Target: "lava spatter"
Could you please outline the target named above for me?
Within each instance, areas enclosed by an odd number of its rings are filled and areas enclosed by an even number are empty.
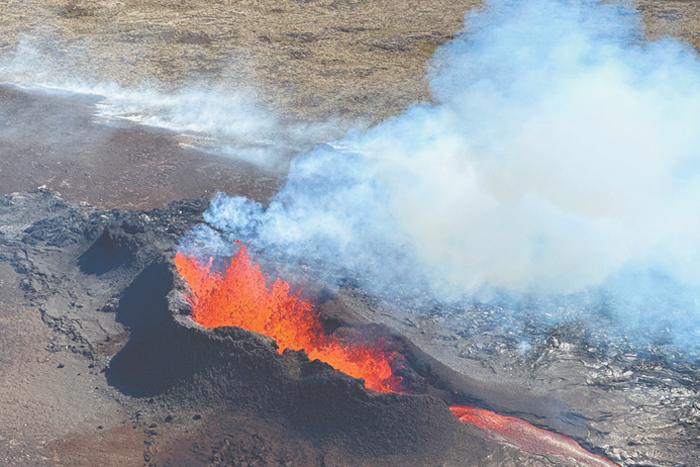
[[[325,334],[317,311],[312,304],[302,298],[300,292],[292,293],[287,282],[278,278],[268,287],[267,278],[261,271],[258,265],[252,263],[245,245],[240,245],[238,252],[225,267],[223,272],[212,271],[212,261],[202,262],[191,256],[187,257],[181,253],[176,254],[175,261],[178,271],[187,281],[192,291],[190,298],[193,319],[204,327],[236,326],[266,335],[276,340],[280,353],[286,349],[305,350],[310,359],[318,359],[356,378],[364,378],[366,387],[381,392],[402,392],[400,377],[394,375],[390,366],[393,354],[380,347],[345,341],[335,336]]]

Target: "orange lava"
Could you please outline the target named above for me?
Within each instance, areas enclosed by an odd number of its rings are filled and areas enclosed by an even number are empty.
[[[207,263],[200,262],[194,257],[176,253],[175,263],[179,273],[186,279],[191,289],[190,301],[194,320],[205,327],[236,326],[269,336],[276,340],[281,354],[284,349],[305,350],[310,359],[318,359],[354,377],[363,378],[367,387],[380,392],[405,392],[399,377],[393,375],[390,363],[394,355],[378,346],[372,347],[360,344],[345,342],[333,335],[328,336],[324,334],[317,310],[298,293],[291,293],[289,284],[279,278],[269,287],[267,278],[256,264],[252,264],[245,245],[240,245],[238,252],[226,266],[224,272],[212,271],[212,259]],[[499,415],[491,411],[463,405],[451,405],[450,409],[460,421],[477,426],[496,441],[513,445],[527,452],[563,456],[592,467],[614,467],[618,465],[605,458],[587,451],[571,438],[538,428],[519,418]]]
[[[272,337],[277,343],[281,354],[284,349],[305,350],[310,359],[318,359],[351,376],[364,379],[367,387],[380,392],[402,391],[399,377],[394,376],[389,364],[393,355],[379,347],[371,347],[361,344],[345,342],[334,336],[325,336],[317,311],[310,303],[302,299],[299,292],[291,294],[289,284],[279,278],[269,287],[265,276],[257,264],[252,264],[245,245],[240,245],[238,252],[226,266],[223,273],[212,271],[211,263],[202,263],[192,255],[188,257],[180,253],[175,255],[175,263],[179,273],[187,280],[192,292],[190,297],[193,319],[204,327],[236,326]]]
[[[557,455],[573,459],[585,465],[593,467],[617,467],[617,465],[604,457],[591,453],[582,448],[578,443],[571,438],[538,428],[526,421],[515,417],[503,416],[490,411],[469,406],[454,405],[449,408],[461,421],[477,426],[491,437],[498,441],[516,446],[525,451],[533,453]]]

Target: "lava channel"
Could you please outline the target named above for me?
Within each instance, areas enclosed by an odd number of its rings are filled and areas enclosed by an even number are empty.
[[[453,405],[448,408],[457,416],[460,421],[474,425],[481,429],[490,437],[497,441],[515,446],[524,451],[540,454],[547,454],[556,455],[573,459],[585,465],[593,467],[620,467],[606,458],[589,452],[583,448],[575,441],[569,437],[538,428],[526,421],[515,417],[499,415],[488,410],[462,405]]]
[[[179,274],[185,278],[191,289],[190,302],[194,321],[205,327],[235,326],[269,336],[277,342],[280,354],[286,349],[304,350],[310,359],[318,359],[351,376],[364,379],[366,387],[379,392],[406,392],[399,377],[393,374],[390,364],[396,354],[385,350],[378,344],[374,346],[345,342],[336,336],[324,334],[318,312],[311,303],[301,298],[301,291],[292,294],[289,283],[278,278],[269,287],[267,275],[263,274],[257,264],[252,264],[245,245],[241,244],[236,254],[221,272],[212,269],[213,258],[204,263],[194,256],[177,253],[174,259]],[[618,465],[601,456],[588,452],[571,438],[538,428],[523,420],[514,417],[502,416],[488,410],[453,404],[450,409],[460,421],[477,426],[496,441],[513,445],[526,452],[564,456],[592,467],[613,467]]]

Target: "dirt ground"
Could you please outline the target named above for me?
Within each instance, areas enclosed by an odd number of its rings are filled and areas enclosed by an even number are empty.
[[[476,0],[409,2],[402,0],[276,0],[264,2],[223,0],[214,2],[191,0],[175,2],[160,0],[51,0],[11,0],[0,3],[1,53],[17,65],[8,74],[15,78],[85,79],[100,82],[115,82],[124,87],[149,86],[171,91],[193,86],[230,89],[255,86],[260,99],[276,110],[308,119],[325,119],[335,115],[350,119],[362,118],[377,121],[396,114],[417,101],[430,99],[425,73],[427,64],[436,47],[450,40],[461,29],[465,12],[480,5]],[[632,3],[643,12],[648,34],[653,39],[669,34],[700,47],[700,4],[679,0],[638,0]]]
[[[58,192],[69,199],[79,200],[101,207],[134,209],[163,206],[176,199],[210,196],[217,190],[245,194],[264,202],[276,189],[276,174],[262,172],[251,164],[209,154],[181,146],[173,133],[134,125],[108,125],[93,121],[94,99],[37,92],[31,93],[12,86],[0,86],[0,99],[4,125],[0,126],[1,153],[0,162],[0,186],[3,194],[35,189],[43,185]]]
[[[17,61],[37,72],[70,78],[81,77],[103,82],[116,82],[125,87],[148,85],[172,90],[199,84],[227,89],[253,85],[259,90],[261,99],[271,106],[306,118],[319,119],[337,115],[352,118],[360,117],[378,120],[397,113],[416,101],[428,98],[427,84],[424,78],[425,64],[437,46],[447,41],[460,29],[465,11],[478,3],[472,0],[421,2],[386,0],[337,1],[333,0],[253,2],[228,0],[213,2],[194,0],[174,2],[160,0],[94,1],[9,1],[0,6],[2,33],[1,52],[26,54]],[[27,47],[15,53],[20,42]],[[27,70],[15,69],[17,76]]]

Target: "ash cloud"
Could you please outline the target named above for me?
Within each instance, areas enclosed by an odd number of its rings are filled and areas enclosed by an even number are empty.
[[[437,51],[430,67],[432,102],[413,105],[408,111],[362,132],[356,131],[293,159],[286,184],[266,208],[246,199],[217,195],[206,215],[207,222],[234,238],[242,238],[266,255],[297,261],[322,271],[329,279],[352,278],[368,289],[404,297],[422,297],[426,292],[437,301],[469,300],[492,301],[528,296],[547,304],[532,312],[553,323],[586,318],[595,323],[602,308],[608,325],[646,337],[664,329],[680,344],[696,349],[700,331],[700,214],[700,62],[691,47],[671,39],[647,41],[639,14],[626,6],[588,1],[548,0],[518,1],[496,0],[466,17],[464,34]]]

